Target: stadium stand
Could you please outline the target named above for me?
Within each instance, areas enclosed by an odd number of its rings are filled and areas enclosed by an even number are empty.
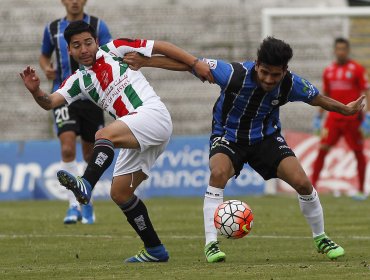
[[[345,0],[309,0],[305,1],[291,0],[276,1],[272,0],[251,1],[241,0],[204,0],[200,1],[168,0],[127,1],[115,0],[104,1],[96,0],[88,0],[87,11],[100,17],[106,21],[114,37],[144,38],[170,41],[199,56],[225,59],[231,61],[238,61],[255,58],[256,51],[261,39],[261,10],[266,7],[302,7],[324,5],[328,7],[347,5]],[[35,66],[42,78],[43,87],[46,91],[51,86],[45,79],[38,66],[38,60],[43,29],[46,22],[63,15],[64,11],[56,1],[30,0],[2,0],[2,7],[12,7],[0,10],[0,64],[0,140],[17,140],[46,139],[54,137],[51,118],[51,114],[40,109],[23,87],[17,73],[27,64]],[[175,134],[207,134],[210,130],[210,123],[213,104],[218,95],[218,90],[216,86],[201,83],[189,74],[160,70],[144,69],[145,74],[168,107],[173,117]],[[322,68],[331,61],[331,40],[322,42],[323,48],[314,52],[304,49],[305,41],[295,42],[294,35],[286,39],[294,48],[295,54],[291,69],[316,83],[320,88],[320,79]],[[300,109],[302,105],[298,104],[293,106],[289,105],[282,112],[284,127],[303,131],[310,131],[311,121],[314,109]],[[303,32],[306,25],[298,26],[293,22],[288,22],[280,31],[286,36],[292,33],[292,29]],[[328,25],[331,20],[327,20],[319,25]],[[365,43],[370,39],[363,38],[362,49]],[[315,40],[315,35],[306,40]]]

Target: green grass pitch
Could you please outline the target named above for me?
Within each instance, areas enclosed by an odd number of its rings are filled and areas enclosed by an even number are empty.
[[[358,202],[346,197],[321,196],[325,217],[327,234],[346,249],[346,256],[335,261],[331,261],[315,251],[309,228],[300,212],[296,196],[286,196],[238,197],[226,197],[226,199],[236,198],[245,201],[251,206],[254,213],[254,226],[250,235],[240,240],[230,240],[220,237],[221,249],[227,253],[226,263],[209,264],[205,262],[203,251],[204,244],[203,233],[202,198],[159,198],[146,200],[152,221],[170,254],[170,262],[160,264],[124,264],[123,260],[137,252],[143,244],[130,227],[119,209],[110,201],[96,201],[95,206],[97,221],[95,225],[62,225],[67,203],[59,201],[42,201],[0,202],[0,279],[203,279],[220,279],[224,280],[245,279],[370,279],[370,201]]]

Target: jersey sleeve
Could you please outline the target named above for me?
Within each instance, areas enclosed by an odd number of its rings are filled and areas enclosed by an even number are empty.
[[[42,54],[47,56],[51,56],[52,52],[53,52],[55,47],[52,40],[50,31],[49,27],[50,25],[48,24],[45,28],[44,30],[42,43],[41,48],[41,52]]]
[[[81,98],[83,94],[81,89],[78,76],[76,72],[75,73],[71,75],[66,79],[63,82],[59,88],[59,89],[55,91],[59,93],[65,98],[68,104],[70,104],[77,100]]]
[[[120,57],[123,57],[126,53],[133,52],[137,52],[142,54],[147,57],[151,57],[154,44],[154,40],[132,39],[122,38],[120,39],[116,39],[112,41],[106,45],[108,47],[109,51]]]
[[[308,103],[312,101],[319,93],[319,90],[308,81],[307,80],[292,73],[293,83],[291,92],[288,99],[290,102],[299,101],[305,102]]]
[[[108,27],[104,21],[100,20],[99,22],[98,31],[98,37],[99,45],[104,45],[110,42],[112,39],[111,35],[109,31]]]
[[[226,61],[211,59],[205,58],[201,59],[208,64],[210,68],[212,74],[215,80],[215,83],[221,87],[221,89],[225,89],[227,86],[229,82],[231,74],[233,69],[230,63],[224,62]],[[194,76],[195,75],[197,74],[193,72]]]

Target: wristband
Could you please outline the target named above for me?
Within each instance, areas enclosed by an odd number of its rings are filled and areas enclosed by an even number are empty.
[[[190,66],[192,68],[192,70],[199,61],[199,58],[196,58]]]

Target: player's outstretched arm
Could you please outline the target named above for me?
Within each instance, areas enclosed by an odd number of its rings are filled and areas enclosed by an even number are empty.
[[[162,41],[155,41],[153,48],[153,54],[160,54],[181,62],[185,64],[195,71],[198,77],[202,80],[208,80],[211,84],[215,82],[208,64],[200,60],[196,57],[190,54],[184,50],[178,47],[171,43]]]
[[[364,108],[363,100],[366,99],[364,95],[360,96],[356,101],[351,102],[346,105],[335,100],[329,97],[319,94],[310,102],[310,105],[315,106],[319,106],[324,109],[328,111],[338,112],[339,113],[348,116],[348,115],[352,115],[360,111]]]
[[[46,93],[40,89],[40,80],[34,68],[28,66],[22,71],[24,72],[19,73],[23,81],[25,86],[33,96],[33,97],[40,107],[46,110],[49,110],[59,106],[65,104],[66,102],[63,96],[58,93],[57,92],[51,95]]]
[[[148,57],[144,56],[136,52],[132,52],[127,54],[123,57],[123,61],[129,65],[130,69],[134,70],[138,70],[143,67],[149,67],[160,68],[168,70],[177,71],[192,71],[191,67],[183,63],[167,57],[163,56],[156,56]]]

